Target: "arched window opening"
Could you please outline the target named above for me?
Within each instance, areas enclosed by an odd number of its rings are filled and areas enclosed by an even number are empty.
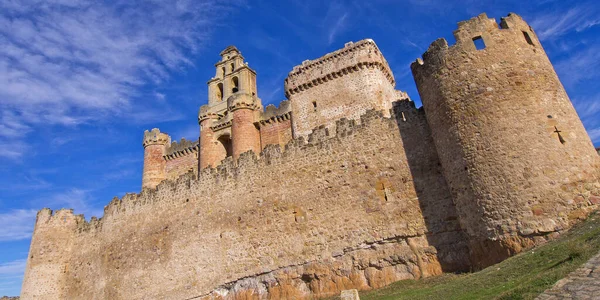
[[[232,93],[234,93],[238,92],[239,88],[238,79],[237,77],[233,77],[232,80]]]
[[[224,148],[224,149],[226,156],[224,157],[228,157],[232,156],[232,145],[231,140],[229,135],[226,134],[219,137],[218,140]]]
[[[224,100],[223,99],[223,85],[222,83],[218,83],[218,88],[216,98],[220,101]]]
[[[222,75],[224,76],[226,72],[226,69],[223,65],[222,70]]]
[[[232,62],[231,65],[231,71],[233,72],[235,69],[235,63]]]

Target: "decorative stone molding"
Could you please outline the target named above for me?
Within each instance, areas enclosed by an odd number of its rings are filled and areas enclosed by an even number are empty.
[[[245,109],[258,110],[262,108],[257,100],[256,102],[256,97],[252,95],[243,93],[237,93],[228,98],[227,102],[228,106],[228,111],[232,112],[238,109]]]
[[[210,106],[208,105],[202,105],[200,108],[198,116],[198,121],[199,123],[207,119],[217,119],[221,116],[215,112],[210,110]]]
[[[159,129],[158,128],[154,128],[150,131],[147,130],[144,132],[143,145],[144,148],[149,145],[165,145],[170,143],[171,139],[169,135],[165,133],[161,133]]]
[[[291,95],[345,75],[357,71],[367,68],[371,69],[376,68],[382,71],[389,82],[394,85],[395,81],[390,68],[374,41],[370,39],[366,39],[355,43],[346,43],[344,48],[333,52],[315,60],[308,60],[297,66],[291,71],[285,81],[286,96]],[[316,71],[318,67],[323,72],[324,70],[327,74],[318,73],[318,75],[309,73]]]
[[[166,153],[163,157],[167,161],[172,159],[177,158],[198,152],[199,147],[198,144],[198,140],[194,141],[190,141],[182,138],[180,142],[172,142],[170,146],[167,148]]]

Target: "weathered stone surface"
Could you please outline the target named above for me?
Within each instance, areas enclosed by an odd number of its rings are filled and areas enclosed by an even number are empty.
[[[587,300],[600,299],[600,253],[599,253],[588,261],[585,265],[568,275],[567,277],[560,280],[551,288],[547,290],[535,299],[540,300],[577,299],[582,300]]]
[[[341,300],[360,300],[360,298],[357,290],[356,289],[352,289],[350,290],[344,290],[342,291],[340,296]]]
[[[376,45],[370,40],[347,44],[344,48],[294,68],[286,80],[286,93],[291,100],[263,109],[256,92],[256,75],[235,47],[226,47],[216,65],[216,76],[209,81],[208,103],[199,109],[200,137],[198,144],[186,141],[169,145],[170,137],[156,129],[144,134],[143,192],[111,200],[102,218],[89,221],[69,210],[41,210],[38,214],[23,284],[22,299],[305,299],[338,295],[342,290],[379,288],[398,280],[433,276],[445,271],[463,271],[485,266],[552,238],[597,208],[600,200],[599,159],[534,32],[517,15],[510,15],[499,25],[484,15],[459,24],[456,45],[449,47],[444,40],[436,41],[412,68],[425,107],[417,109],[407,95],[394,89],[393,75]],[[481,36],[487,44],[485,50],[476,50],[472,39]]]
[[[518,236],[534,236],[569,228],[569,211],[574,206],[587,206],[588,194],[576,192],[580,187],[598,179],[599,158],[553,67],[531,27],[517,15],[511,13],[499,23],[483,14],[470,20],[461,22],[454,34],[457,43],[450,47],[444,39],[436,40],[422,57],[411,66],[424,107],[443,169],[454,198],[462,227],[469,237],[473,259],[481,267],[497,262],[529,246],[529,239],[523,239]],[[478,50],[473,42],[478,39],[483,39],[486,48]]]

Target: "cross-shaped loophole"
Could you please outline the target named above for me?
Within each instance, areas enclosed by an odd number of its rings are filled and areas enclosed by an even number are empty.
[[[561,144],[565,144],[566,141],[563,138],[561,134],[562,131],[558,130],[557,126],[554,126],[555,130],[554,133],[557,133],[557,135]]]

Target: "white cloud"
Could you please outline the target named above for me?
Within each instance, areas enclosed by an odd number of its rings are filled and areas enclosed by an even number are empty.
[[[543,40],[550,40],[555,39],[573,31],[580,32],[592,27],[600,24],[600,17],[597,10],[595,7],[581,6],[575,6],[561,13],[551,12],[537,16],[530,24],[535,29],[538,36]]]
[[[328,44],[332,44],[335,39],[336,35],[343,30],[345,26],[345,22],[348,16],[348,13],[344,13],[343,15],[339,17],[333,27],[331,27],[329,32],[328,39]]]
[[[593,142],[597,142],[600,141],[600,127],[594,129],[588,130],[588,133],[590,137]]]
[[[17,260],[1,263],[0,264],[0,295],[17,295],[21,285],[26,265],[26,259],[19,259]]]
[[[55,194],[43,199],[39,199],[44,205],[54,210],[64,208],[73,209],[75,214],[84,214],[88,221],[92,216],[101,217],[103,214],[103,204],[94,207],[93,199],[90,194],[90,191],[76,188],[73,188],[60,193]]]
[[[34,227],[37,211],[29,209],[16,209],[5,213],[0,214],[0,241],[7,241],[20,240],[30,238]]]
[[[555,68],[560,77],[561,81],[568,87],[582,81],[600,77],[599,69],[600,71],[600,45],[589,45],[588,47],[575,51],[565,59],[559,61],[555,64]]]
[[[147,83],[158,84],[169,78],[170,74],[191,65],[190,55],[198,52],[206,44],[215,25],[235,7],[235,1],[200,0],[154,1],[31,0],[21,1],[0,0],[0,99],[0,144],[22,143],[25,135],[34,130],[36,126],[75,125],[117,115],[127,115],[134,111],[151,110],[149,103],[135,100],[140,94],[140,89]],[[22,153],[19,146],[1,156],[17,159]],[[161,101],[158,93],[153,101]]]
[[[22,273],[25,267],[26,263],[26,259],[21,259],[17,260],[5,263],[0,263],[0,276],[11,275]]]

